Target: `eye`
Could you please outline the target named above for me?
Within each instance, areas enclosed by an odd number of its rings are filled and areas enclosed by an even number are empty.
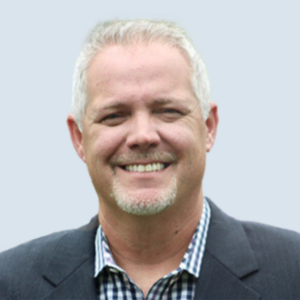
[[[167,109],[163,109],[162,112],[168,114],[181,114],[181,112],[179,110],[170,108],[165,108]]]
[[[113,113],[115,114],[111,114],[103,118],[102,121],[108,120],[111,119],[115,119],[121,117],[121,114],[117,113]]]
[[[111,126],[115,126],[121,124],[126,118],[126,114],[120,113],[112,113],[102,118],[101,123],[105,125]]]
[[[181,118],[183,114],[182,113],[181,111],[175,108],[162,108],[158,110],[158,114],[161,119],[167,122],[170,122],[175,121],[180,118]]]

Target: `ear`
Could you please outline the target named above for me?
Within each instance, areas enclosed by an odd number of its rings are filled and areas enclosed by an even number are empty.
[[[206,151],[209,152],[213,146],[215,141],[217,130],[219,119],[218,115],[218,111],[216,103],[212,102],[210,104],[210,112],[208,117],[206,121],[207,134],[206,137]]]
[[[73,115],[71,114],[69,114],[67,119],[67,123],[69,130],[72,142],[75,149],[80,158],[86,163],[84,151],[82,143],[82,133],[79,128],[77,124]]]

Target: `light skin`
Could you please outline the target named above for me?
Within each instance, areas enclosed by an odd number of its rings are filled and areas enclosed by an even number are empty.
[[[81,159],[86,163],[99,199],[99,220],[108,239],[113,256],[118,264],[142,290],[145,296],[157,280],[178,267],[189,244],[201,215],[203,202],[202,182],[205,166],[206,152],[210,151],[214,143],[218,122],[217,105],[211,102],[209,118],[203,119],[198,101],[192,90],[190,80],[190,68],[186,59],[178,49],[157,43],[147,45],[141,44],[129,46],[107,46],[102,52],[97,54],[90,65],[87,75],[88,102],[83,120],[83,128],[81,133],[73,116],[68,116],[68,124],[74,146]],[[159,201],[163,192],[170,189],[176,181],[176,195],[173,204],[158,213],[142,216],[126,212],[115,202],[114,187],[116,182],[120,191],[125,195],[124,201],[129,201],[131,206],[137,203],[148,206]],[[160,162],[165,168],[158,171],[144,172],[128,171],[127,165],[144,165]],[[170,157],[162,155],[155,159],[155,153],[169,153]],[[150,157],[142,156],[147,153]]]

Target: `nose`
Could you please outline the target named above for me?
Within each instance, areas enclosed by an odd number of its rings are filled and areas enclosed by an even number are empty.
[[[157,130],[157,125],[151,120],[151,116],[144,114],[140,114],[132,118],[131,122],[130,131],[127,136],[126,143],[128,147],[134,149],[134,148],[144,150],[158,146],[160,142],[160,138],[159,134]]]

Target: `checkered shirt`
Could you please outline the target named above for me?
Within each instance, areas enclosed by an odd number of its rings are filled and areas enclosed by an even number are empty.
[[[178,268],[157,281],[151,288],[146,298],[148,300],[193,300],[196,286],[197,278],[199,278],[202,260],[204,253],[206,241],[210,218],[210,208],[208,203],[205,199],[201,217],[189,246]],[[95,240],[95,248],[96,252],[95,259],[95,272],[94,276],[98,284],[98,299],[103,300],[145,300],[142,290],[128,277],[125,271],[116,264],[109,248],[108,242],[100,225],[99,226]]]

